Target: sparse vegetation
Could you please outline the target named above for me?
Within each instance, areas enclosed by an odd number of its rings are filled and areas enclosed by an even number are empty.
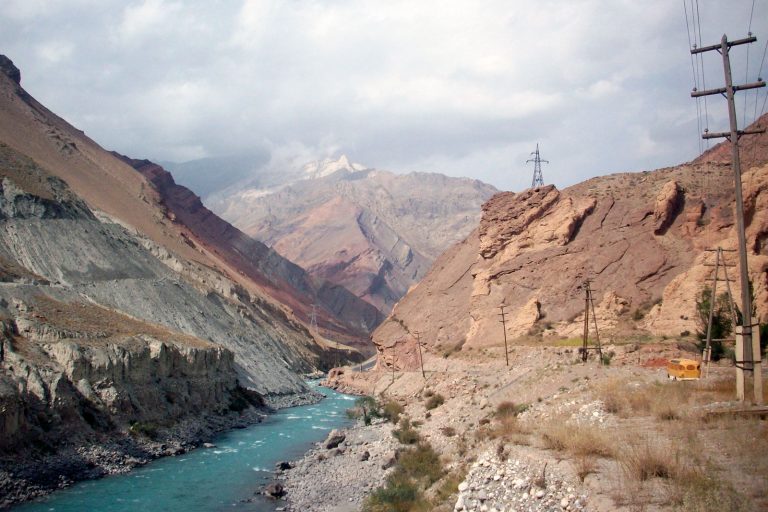
[[[415,444],[420,441],[420,436],[408,417],[403,416],[399,423],[399,428],[393,430],[392,432],[401,444]]]
[[[389,400],[385,402],[381,408],[381,416],[387,420],[392,423],[398,423],[400,416],[403,412],[404,408],[401,404],[394,400]]]
[[[443,404],[445,400],[443,396],[439,394],[435,394],[430,396],[425,405],[427,410],[432,410],[438,407]]]
[[[355,406],[346,410],[347,416],[352,419],[362,419],[365,425],[370,425],[372,418],[381,417],[378,404],[374,398],[370,396],[365,396],[358,398],[355,402]]]
[[[432,509],[432,504],[424,497],[424,491],[430,487],[441,478],[445,473],[438,455],[429,443],[422,442],[413,448],[402,453],[394,470],[387,478],[385,486],[374,491],[365,502],[363,510],[367,512],[382,512],[399,511],[406,512],[427,511]],[[452,494],[448,494],[450,488],[444,483],[436,493],[438,499],[445,499]],[[453,485],[455,477],[447,479],[449,485]]]

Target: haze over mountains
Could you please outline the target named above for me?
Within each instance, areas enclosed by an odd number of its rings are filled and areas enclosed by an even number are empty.
[[[233,185],[216,190],[207,187],[198,170],[207,163],[213,173],[227,162],[198,161],[176,167],[180,179],[209,192],[205,200],[207,206],[246,233],[262,241],[307,270],[312,276],[342,285],[386,314],[400,297],[425,274],[434,259],[451,245],[466,236],[479,218],[481,204],[496,192],[495,188],[476,180],[449,177],[432,173],[413,173],[401,175],[367,168],[342,155],[338,158],[311,162],[302,166],[265,167],[251,171],[250,176]],[[233,172],[241,176],[244,167],[236,167]]]

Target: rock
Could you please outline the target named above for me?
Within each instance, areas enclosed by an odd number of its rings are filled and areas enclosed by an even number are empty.
[[[459,511],[465,508],[464,496],[459,496],[456,503],[454,507],[454,510]]]
[[[478,493],[477,497],[480,501],[484,501],[488,499],[488,496],[485,490],[486,489],[481,489]]]
[[[370,457],[370,453],[368,451],[364,451],[361,455],[359,460],[362,461],[368,461]]]
[[[560,506],[565,509],[566,508],[568,507],[569,503],[569,502],[568,498],[562,498],[560,502]]]
[[[263,491],[263,494],[267,496],[275,499],[283,497],[286,494],[281,483],[277,482],[272,482],[266,486]]]
[[[486,398],[482,398],[479,404],[480,409],[485,409],[489,404],[488,400]]]
[[[545,491],[543,490],[538,490],[537,492],[536,490],[535,497],[538,499],[540,499],[544,497],[545,495]]]
[[[468,490],[469,488],[469,484],[465,481],[464,481],[459,484],[458,489],[459,492],[464,492]]]
[[[209,449],[214,448],[216,448],[216,445],[212,443],[208,442],[204,442],[206,443],[203,443],[203,448]]]
[[[324,444],[325,449],[332,449],[336,448],[346,439],[346,435],[342,433],[335,429],[329,433],[329,434]]]
[[[279,471],[283,471],[292,469],[293,467],[291,463],[286,461],[281,461],[276,464],[276,469]]]

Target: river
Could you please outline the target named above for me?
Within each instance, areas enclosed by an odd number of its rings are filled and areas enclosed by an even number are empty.
[[[347,426],[350,422],[344,413],[356,398],[323,388],[319,390],[328,397],[317,404],[280,410],[261,423],[245,429],[230,431],[215,439],[216,448],[194,450],[183,455],[159,459],[128,473],[79,483],[34,502],[12,508],[12,512],[133,512],[141,510],[155,512],[218,512],[222,511],[251,512],[272,511],[281,504],[255,495],[273,476],[275,464],[280,461],[297,459],[311,447],[312,443],[323,440],[331,429]]]

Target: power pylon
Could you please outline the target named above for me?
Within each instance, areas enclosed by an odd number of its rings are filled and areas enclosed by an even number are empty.
[[[534,162],[534,169],[532,183],[531,187],[534,188],[544,185],[543,177],[541,167],[541,163],[549,163],[549,161],[544,159],[540,158],[539,146],[537,142],[535,151],[530,153],[535,157],[527,160],[525,163]]]

